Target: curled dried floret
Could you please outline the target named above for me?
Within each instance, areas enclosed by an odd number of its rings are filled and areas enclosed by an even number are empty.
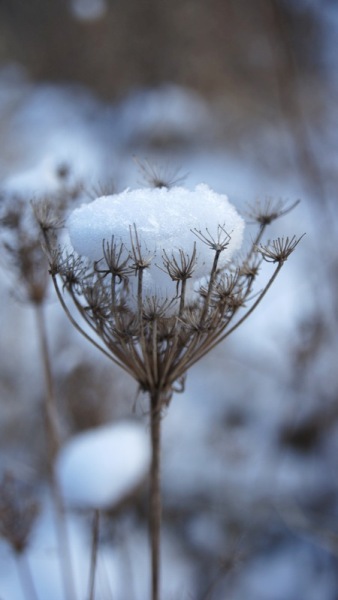
[[[198,239],[204,243],[213,250],[219,253],[223,251],[228,247],[231,240],[231,235],[227,232],[225,228],[225,224],[217,226],[217,235],[216,237],[211,234],[208,228],[206,228],[206,234],[202,233],[202,231],[195,228],[191,230]]]
[[[174,300],[164,299],[159,298],[155,295],[146,297],[143,303],[142,312],[142,316],[145,321],[154,321],[163,318],[168,314],[170,310],[170,306],[173,304]]]
[[[88,271],[88,263],[83,258],[78,256],[73,253],[69,254],[67,252],[59,255],[60,263],[59,261],[58,270],[63,282],[63,288],[78,293],[82,293],[84,281],[91,275]]]
[[[94,282],[90,284],[83,285],[82,292],[85,303],[84,310],[90,313],[93,317],[97,319],[102,320],[106,319],[110,315],[111,309],[111,301],[106,289],[99,280]]]
[[[103,258],[94,262],[94,270],[105,277],[109,274],[119,283],[128,278],[128,274],[132,273],[129,264],[129,255],[125,256],[125,248],[123,243],[116,244],[115,240],[113,235],[111,241],[103,240],[102,246],[103,252]],[[99,264],[104,261],[103,265]]]
[[[87,195],[89,199],[94,200],[100,197],[108,196],[112,195],[116,193],[116,187],[113,181],[109,181],[105,183],[100,182],[97,184],[92,184],[89,188],[85,190]]]
[[[49,199],[45,199],[40,201],[32,201],[31,204],[34,216],[41,230],[46,233],[59,229],[64,226],[64,222],[56,212],[55,210],[55,206]]]
[[[165,250],[163,252],[163,263],[165,268],[172,280],[177,282],[186,280],[192,277],[195,265],[196,265],[196,243],[194,243],[193,251],[190,257],[188,254],[187,254],[181,249],[179,249],[179,258],[173,254],[170,258]]]
[[[227,305],[232,303],[235,297],[241,293],[241,288],[239,285],[239,275],[237,271],[235,274],[228,273],[224,273],[220,279],[216,283],[212,291],[211,296],[212,301],[214,304]]]
[[[250,207],[247,213],[248,218],[253,222],[259,223],[260,225],[265,226],[271,224],[275,220],[287,214],[295,208],[299,204],[300,200],[298,200],[290,204],[283,200],[275,200],[271,198],[267,198],[263,201],[258,200],[254,206]]]
[[[150,252],[146,251],[146,253],[142,250],[142,246],[138,234],[137,229],[134,223],[133,227],[129,226],[131,245],[131,257],[133,261],[132,269],[136,272],[148,268],[152,262],[153,256]]]
[[[297,239],[295,235],[291,238],[287,237],[279,238],[270,242],[266,245],[261,245],[257,247],[257,251],[259,251],[265,261],[274,263],[278,262],[280,263],[284,263],[292,253],[298,244],[305,234],[304,234]]]
[[[54,248],[50,249],[45,245],[47,244],[42,243],[42,248],[48,258],[49,264],[49,275],[55,276],[59,273],[60,269],[60,265],[62,264],[64,256],[63,251],[60,245]]]
[[[140,323],[138,318],[134,314],[130,314],[126,312],[120,312],[115,314],[114,322],[110,325],[109,330],[110,334],[114,337],[114,342],[121,343],[135,343],[139,340],[140,334]]]
[[[180,168],[171,167],[170,165],[164,166],[158,166],[157,164],[153,163],[146,159],[144,161],[134,156],[134,159],[137,164],[142,175],[142,177],[145,183],[152,188],[165,188],[169,189],[183,183],[186,178],[186,175],[180,175]]]
[[[215,329],[214,315],[208,316],[204,315],[200,307],[187,307],[181,319],[180,320],[183,324],[185,330],[192,333],[196,333],[200,334],[207,333]]]
[[[244,260],[238,269],[238,273],[240,277],[245,278],[250,280],[254,280],[258,275],[261,263],[261,258],[256,255],[249,257],[249,260]]]

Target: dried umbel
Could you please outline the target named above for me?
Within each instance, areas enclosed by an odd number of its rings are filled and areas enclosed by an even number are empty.
[[[48,447],[47,455],[50,475],[53,469],[53,460],[59,446],[61,437],[53,380],[51,360],[47,335],[45,308],[47,303],[50,284],[50,278],[48,272],[48,262],[43,247],[47,245],[56,244],[58,233],[64,223],[63,215],[66,208],[74,204],[80,191],[79,185],[70,185],[68,165],[62,164],[57,169],[57,174],[59,185],[54,194],[39,200],[28,199],[5,190],[0,190],[0,263],[6,270],[11,280],[13,295],[22,302],[28,303],[33,309],[36,321],[36,331],[40,349],[46,387],[43,399],[45,422],[47,430],[46,440]]]
[[[180,391],[189,368],[242,324],[262,300],[289,256],[299,242],[294,238],[279,239],[265,246],[261,242],[266,226],[289,209],[278,203],[277,207],[270,202],[250,212],[258,226],[258,232],[249,249],[240,262],[233,260],[233,254],[241,247],[244,224],[243,220],[224,196],[216,194],[203,184],[191,192],[184,188],[164,187],[130,191],[102,198],[73,212],[67,223],[73,250],[63,250],[47,241],[50,269],[57,295],[71,322],[83,335],[138,382],[140,389],[149,394],[152,450],[150,486],[150,522],[152,557],[152,600],[159,599],[159,561],[161,506],[160,483],[160,425],[162,409],[168,404],[174,391]],[[254,286],[263,259],[275,264],[270,278],[258,294],[254,294]],[[67,291],[81,318],[77,321],[67,306],[64,291]]]
[[[150,190],[135,191],[119,195],[104,198],[74,212],[68,221],[71,239],[76,247],[81,249],[83,255],[50,247],[50,269],[59,298],[72,321],[62,291],[67,290],[84,322],[97,334],[104,344],[100,349],[135,379],[143,390],[151,393],[160,392],[168,400],[176,386],[191,366],[238,327],[239,322],[235,320],[240,309],[246,309],[240,319],[240,324],[251,313],[265,294],[283,264],[298,242],[294,239],[278,240],[267,247],[259,245],[263,231],[262,220],[258,214],[259,233],[241,264],[231,261],[231,245],[235,249],[240,246],[243,228],[241,218],[230,211],[231,223],[212,223],[212,227],[188,227],[197,223],[198,197],[206,192],[200,185],[189,197],[193,196],[194,208],[181,204],[181,215],[176,214],[174,225],[169,222],[165,231],[160,230],[161,218],[164,229],[167,215],[164,199],[169,201],[169,210],[177,212],[177,203],[186,197],[176,188],[168,190]],[[118,208],[125,216],[132,218],[125,206],[131,199],[134,210],[144,210],[142,200],[145,196],[148,212],[151,208],[150,202],[162,201],[151,214],[141,215],[141,224],[136,211],[134,219],[123,232],[117,221],[115,232],[111,230],[111,210],[115,219]],[[262,259],[275,262],[276,266],[266,287],[252,301],[254,284]],[[151,248],[144,233],[150,220],[158,234]],[[182,237],[182,222],[186,227],[181,247],[177,247],[177,241],[174,237],[177,219],[181,220],[179,233]],[[271,203],[270,210],[271,218],[265,217],[266,225],[282,211],[280,204],[277,211]],[[77,322],[76,327],[88,337],[81,324]],[[224,201],[224,196],[217,196],[217,202]],[[185,213],[191,209],[191,218]],[[109,238],[103,235],[111,231]]]
[[[48,238],[48,243],[55,243],[58,231],[63,225],[63,214],[66,208],[75,197],[75,191],[63,189],[62,195],[56,194],[52,197],[41,200],[34,200],[28,201],[24,197],[6,193],[1,196],[0,209],[0,249],[4,265],[16,280],[13,288],[19,299],[37,306],[42,305],[46,299],[49,283],[48,270],[46,266],[46,257],[41,244],[41,236],[44,241]]]
[[[21,198],[12,197],[6,199],[1,208],[0,218],[1,236],[1,246],[4,251],[3,258],[8,269],[16,278],[15,293],[21,299],[37,305],[41,304],[45,299],[49,282],[46,270],[46,258],[42,250],[37,226],[35,221],[32,217],[30,205]],[[53,221],[53,232],[56,221],[54,216]],[[43,210],[41,205],[39,210]]]

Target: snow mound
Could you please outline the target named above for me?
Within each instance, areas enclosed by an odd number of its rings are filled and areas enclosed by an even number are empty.
[[[57,459],[56,469],[57,477],[65,502],[75,508],[108,508],[117,504],[132,492],[142,481],[149,469],[150,461],[150,449],[148,437],[143,426],[137,423],[129,421],[103,426],[77,435],[62,448]]]
[[[211,270],[215,254],[214,250],[195,233],[199,231],[208,238],[217,239],[220,234],[223,239],[226,232],[230,237],[229,244],[221,254],[219,263],[220,268],[225,266],[234,252],[240,248],[243,236],[244,222],[226,196],[214,192],[206,184],[200,184],[192,191],[182,187],[127,190],[119,194],[102,197],[73,211],[67,221],[71,242],[76,252],[93,260],[101,260],[103,253],[103,240],[110,242],[113,235],[115,243],[123,243],[127,251],[131,252],[133,232],[135,225],[142,253],[153,258],[150,267],[146,272],[145,290],[148,295],[168,296],[175,289],[165,268],[163,261],[163,251],[179,260],[180,250],[191,257],[195,243],[197,252],[197,260],[192,280],[195,281],[208,276]]]

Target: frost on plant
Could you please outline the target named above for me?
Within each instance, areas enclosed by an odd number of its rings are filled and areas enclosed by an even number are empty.
[[[49,247],[50,269],[59,298],[73,323],[80,331],[116,363],[136,379],[141,389],[150,393],[159,393],[168,400],[175,389],[180,386],[188,368],[228,335],[250,314],[266,292],[287,256],[283,251],[267,287],[251,302],[254,281],[258,273],[261,260],[269,258],[267,249],[259,245],[268,218],[263,226],[258,211],[256,221],[259,226],[259,231],[248,253],[239,264],[232,258],[242,245],[244,221],[224,195],[217,194],[202,183],[192,191],[182,187],[138,189],[100,198],[73,211],[66,222],[72,248],[64,251]],[[82,318],[79,322],[75,321],[66,304],[63,292],[66,288]],[[84,322],[99,336],[101,343],[81,327]],[[244,307],[244,314],[237,319],[238,311]],[[277,208],[272,205],[268,208],[275,214]]]

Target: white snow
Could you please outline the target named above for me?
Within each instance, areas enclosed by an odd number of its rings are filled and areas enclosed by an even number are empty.
[[[150,460],[150,450],[147,432],[143,426],[138,423],[130,421],[126,421],[100,427],[77,435],[63,447],[57,459],[56,472],[64,499],[70,506],[80,508],[107,508],[116,505],[133,491],[145,478],[149,468]]]
[[[119,194],[102,197],[73,211],[68,220],[68,228],[72,245],[78,253],[94,260],[99,260],[103,255],[102,246],[103,240],[110,242],[113,236],[116,243],[123,243],[127,251],[131,252],[131,229],[135,224],[142,252],[146,256],[153,257],[150,267],[146,272],[145,286],[147,295],[156,294],[160,296],[174,295],[175,287],[164,267],[162,260],[163,250],[171,259],[172,255],[178,258],[180,249],[190,258],[196,243],[197,260],[192,280],[197,281],[210,273],[215,253],[210,247],[196,236],[196,231],[201,231],[204,236],[217,240],[220,232],[222,240],[227,232],[230,237],[229,246],[221,253],[219,266],[225,266],[234,252],[240,248],[243,236],[244,222],[228,199],[226,195],[214,193],[206,184],[198,184],[193,191],[182,187],[127,190]],[[220,225],[225,231],[219,231]]]

